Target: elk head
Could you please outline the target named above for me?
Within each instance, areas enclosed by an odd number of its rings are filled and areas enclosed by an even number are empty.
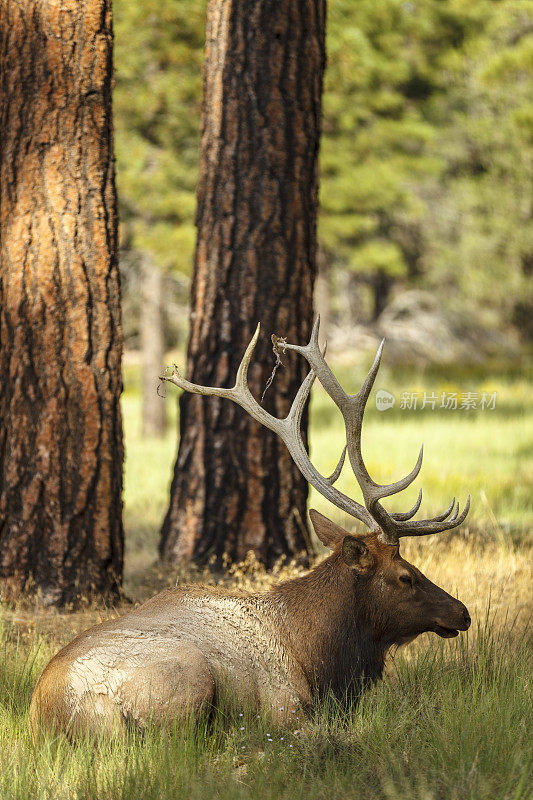
[[[259,324],[238,369],[235,385],[231,388],[206,387],[191,383],[182,377],[175,364],[171,376],[162,375],[160,380],[166,380],[189,392],[230,399],[240,405],[256,420],[280,436],[301,472],[311,485],[338,508],[367,525],[371,532],[364,535],[351,535],[316,511],[309,512],[318,537],[326,546],[331,548],[360,586],[365,585],[365,608],[377,608],[385,639],[390,628],[392,643],[403,643],[426,631],[432,631],[445,638],[456,636],[459,630],[469,629],[470,618],[464,605],[428,580],[418,569],[404,560],[399,553],[399,538],[439,533],[456,527],[464,521],[469,511],[470,496],[461,515],[454,499],[444,513],[427,520],[412,520],[422,501],[422,490],[413,508],[406,512],[388,513],[380,500],[404,490],[415,480],[422,466],[423,446],[412,471],[397,482],[385,485],[378,484],[369,475],[362,456],[361,435],[364,410],[379,368],[384,342],[380,346],[373,363],[358,392],[351,396],[340,385],[326,361],[318,343],[319,321],[317,317],[309,343],[303,346],[291,344],[275,336],[278,350],[292,350],[305,357],[311,368],[299,389],[286,418],[279,419],[267,412],[255,399],[248,388],[247,372],[260,330]],[[334,472],[328,477],[321,475],[311,462],[303,442],[300,426],[304,406],[316,377],[343,416],[346,434],[346,444]],[[334,487],[344,465],[346,453],[363,496],[364,506]]]
[[[391,545],[381,541],[378,529],[362,536],[351,534],[315,510],[310,510],[310,516],[317,536],[322,543],[333,550],[338,566],[353,584],[350,596],[354,597],[357,608],[353,612],[364,616],[359,622],[368,623],[376,640],[381,641],[385,648],[393,644],[405,644],[424,632],[434,632],[445,639],[457,636],[459,631],[468,629],[471,620],[465,605],[434,584],[413,565],[403,559],[399,552],[399,544]]]

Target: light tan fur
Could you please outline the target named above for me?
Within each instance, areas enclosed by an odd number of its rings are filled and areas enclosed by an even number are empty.
[[[190,713],[195,714],[212,703],[218,693],[227,692],[258,708],[267,707],[280,717],[286,716],[300,702],[310,702],[310,688],[301,668],[291,653],[284,630],[282,609],[267,595],[250,595],[208,587],[188,586],[165,591],[124,617],[101,624],[80,635],[52,659],[39,680],[31,703],[31,720],[35,729],[40,723],[54,724],[74,730],[111,730],[132,723],[143,727],[153,718],[170,721]]]

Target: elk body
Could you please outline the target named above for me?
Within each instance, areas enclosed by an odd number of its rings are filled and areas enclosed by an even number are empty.
[[[133,725],[143,727],[150,721],[169,722],[200,712],[219,702],[227,690],[258,709],[265,708],[281,719],[330,691],[341,700],[359,692],[365,681],[381,677],[388,648],[405,643],[430,630],[447,639],[470,627],[470,618],[464,605],[428,580],[418,569],[404,560],[398,551],[401,536],[441,532],[459,525],[466,517],[468,502],[461,516],[453,501],[446,513],[430,520],[412,521],[422,497],[408,513],[388,514],[379,500],[402,490],[414,480],[420,470],[421,456],[409,476],[387,487],[376,484],[368,474],[361,455],[361,430],[364,408],[379,367],[381,348],[358,394],[346,395],[318,349],[318,319],[309,344],[303,347],[282,342],[283,348],[296,350],[306,357],[312,368],[298,393],[287,419],[276,420],[257,403],[247,388],[247,371],[259,330],[245,353],[234,389],[203,387],[185,381],[176,370],[166,379],[191,392],[230,398],[282,437],[303,474],[322,494],[347,513],[369,525],[370,533],[353,536],[314,510],[310,512],[316,535],[333,553],[306,575],[286,582],[264,593],[254,594],[197,585],[168,589],[123,617],[100,624],[82,634],[53,658],[40,678],[32,697],[31,718],[34,730],[41,724],[97,733]],[[324,478],[311,464],[300,435],[300,419],[306,399],[316,376],[344,415],[347,445],[332,476]],[[334,488],[347,454],[362,491],[365,507]]]

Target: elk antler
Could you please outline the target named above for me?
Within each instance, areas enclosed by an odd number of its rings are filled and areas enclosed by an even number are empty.
[[[422,491],[411,511],[389,515],[379,501],[383,498],[401,491],[411,484],[419,473],[422,461],[422,448],[414,469],[407,476],[393,484],[381,485],[374,482],[367,472],[361,453],[361,433],[364,410],[379,367],[384,341],[380,346],[374,362],[357,395],[349,395],[342,388],[327,364],[318,344],[319,315],[314,325],[309,343],[304,346],[294,345],[280,340],[279,349],[290,349],[304,356],[312,368],[298,390],[288,415],[283,419],[276,418],[264,409],[255,399],[248,388],[247,372],[260,330],[259,324],[246,350],[238,370],[235,385],[231,388],[206,387],[189,382],[180,375],[178,368],[174,364],[172,375],[161,375],[160,380],[170,382],[191,393],[230,399],[242,407],[256,420],[279,435],[286,445],[294,461],[306,479],[319,493],[345,512],[365,523],[372,530],[377,522],[381,529],[379,539],[388,544],[397,544],[400,537],[410,535],[418,536],[450,529],[462,523],[469,510],[470,496],[461,515],[459,515],[459,504],[450,518],[456,498],[445,513],[428,520],[409,522],[421,505]],[[344,416],[347,443],[337,466],[329,478],[322,476],[311,462],[302,440],[300,424],[304,406],[316,377]],[[346,452],[365,501],[365,507],[333,487],[343,467]]]
[[[374,527],[374,521],[366,508],[342,493],[333,486],[340,474],[344,461],[346,447],[338,464],[331,477],[325,477],[320,474],[311,462],[302,439],[300,426],[303,409],[316,375],[312,368],[301,385],[294,399],[287,417],[280,419],[267,412],[255,399],[248,388],[247,379],[248,368],[259,336],[260,325],[259,323],[238,368],[235,384],[232,388],[206,387],[192,383],[182,377],[174,364],[171,376],[161,375],[159,379],[172,383],[189,392],[206,396],[216,396],[229,399],[241,406],[256,420],[280,436],[287,447],[294,461],[308,482],[321,494],[342,510],[365,523],[370,527]]]
[[[309,343],[303,346],[284,343],[284,349],[294,350],[304,356],[316,374],[324,389],[342,413],[345,424],[348,456],[355,476],[362,491],[366,508],[382,531],[379,537],[386,544],[397,544],[400,537],[411,535],[418,536],[449,530],[461,524],[467,516],[470,505],[470,495],[462,513],[459,516],[459,502],[451,518],[451,513],[454,508],[455,497],[445,513],[427,520],[409,521],[419,509],[422,497],[421,490],[415,504],[409,512],[390,514],[381,505],[380,500],[404,490],[416,479],[422,465],[423,449],[422,445],[415,467],[408,475],[394,483],[383,485],[377,484],[369,475],[362,456],[361,445],[361,432],[365,407],[380,365],[384,341],[380,345],[373,363],[359,391],[354,395],[347,394],[340,385],[320,350],[318,342],[319,322],[319,315],[314,325]]]

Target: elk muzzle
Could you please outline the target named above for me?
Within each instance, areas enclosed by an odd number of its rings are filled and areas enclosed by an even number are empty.
[[[466,631],[470,627],[471,619],[468,611],[464,604],[457,600],[452,600],[444,611],[436,617],[433,631],[442,638],[453,638],[459,635],[459,631]]]

